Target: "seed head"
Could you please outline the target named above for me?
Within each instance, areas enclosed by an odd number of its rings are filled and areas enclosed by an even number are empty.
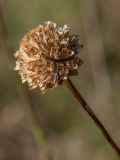
[[[38,26],[34,29],[30,31],[22,38],[20,42],[20,46],[19,50],[15,53],[16,61],[16,65],[15,70],[19,70],[19,73],[21,77],[23,83],[27,81],[31,89],[35,88],[38,86],[41,90],[43,94],[47,89],[49,89],[56,87],[59,83],[60,84],[70,76],[77,75],[78,67],[82,64],[82,60],[78,57],[78,54],[83,46],[78,43],[79,39],[80,38],[76,35],[70,35],[69,30],[69,28],[66,24],[62,27],[57,27],[56,23],[49,21],[43,24]]]

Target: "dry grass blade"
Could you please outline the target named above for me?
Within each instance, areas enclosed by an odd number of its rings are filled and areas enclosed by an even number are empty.
[[[34,135],[34,129],[39,128],[41,128],[42,125],[42,131],[45,136],[46,139],[47,135],[44,124],[41,124],[39,120],[38,114],[36,112],[34,104],[32,99],[31,94],[30,94],[28,89],[22,85],[21,84],[17,76],[13,71],[13,66],[12,68],[10,63],[11,71],[11,75],[14,80],[15,80],[17,91],[18,92],[21,99],[26,105],[24,106],[26,106],[25,110],[28,117],[28,122],[32,130],[32,131]],[[14,49],[11,44],[10,41],[6,26],[4,19],[3,13],[2,10],[2,6],[0,3],[0,35],[3,42],[6,53],[9,60],[9,61],[13,61],[12,60],[14,56],[11,54],[14,53]],[[44,149],[46,150],[47,158],[48,159],[53,159],[53,158],[49,150],[48,149]],[[45,148],[49,147],[46,145],[47,143],[45,139],[44,142],[45,140]]]

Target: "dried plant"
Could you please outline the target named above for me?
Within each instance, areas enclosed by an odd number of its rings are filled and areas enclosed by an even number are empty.
[[[69,76],[77,75],[77,71],[79,66],[82,64],[82,60],[78,57],[78,54],[83,46],[78,43],[79,39],[78,36],[74,35],[70,35],[69,30],[69,28],[66,24],[62,27],[57,27],[56,23],[54,23],[50,21],[49,21],[41,25],[40,25],[26,34],[20,42],[20,47],[19,51],[16,52],[15,56],[17,59],[16,64],[16,68],[14,69],[18,70],[23,82],[27,81],[29,85],[31,88],[35,88],[39,86],[43,94],[46,90],[56,87],[59,83],[60,84],[65,80],[66,83],[68,87],[72,93],[79,102],[85,111],[90,117],[101,131],[108,142],[116,152],[120,158],[120,150],[119,148],[107,131],[96,115],[89,106],[79,92],[75,87],[69,78]]]
[[[56,23],[49,21],[41,25],[30,31],[21,39],[20,43],[20,47],[19,51],[16,52],[15,56],[17,59],[16,64],[16,68],[14,69],[18,70],[23,82],[27,81],[31,89],[32,88],[36,88],[38,86],[41,90],[43,94],[47,89],[53,88],[60,84],[70,76],[76,75],[78,67],[82,64],[82,60],[77,56],[82,47],[83,46],[78,44],[78,40],[79,40],[78,36],[69,34],[69,28],[66,24],[62,27],[57,27]]]

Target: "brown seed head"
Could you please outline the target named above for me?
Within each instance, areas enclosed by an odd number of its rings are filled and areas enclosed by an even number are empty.
[[[78,42],[79,41],[79,37],[75,35],[70,35],[69,30],[69,28],[66,24],[62,27],[57,27],[56,23],[49,21],[41,25],[30,31],[22,38],[20,42],[20,46],[19,50],[15,53],[16,61],[16,70],[19,70],[19,73],[21,77],[23,83],[27,81],[31,89],[35,88],[39,86],[43,94],[47,89],[53,88],[60,84],[70,76],[77,75],[77,71],[79,66],[82,64],[82,60],[77,56],[79,52],[82,47]]]

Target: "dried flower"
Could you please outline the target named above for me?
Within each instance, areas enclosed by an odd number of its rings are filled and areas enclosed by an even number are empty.
[[[41,25],[30,31],[22,38],[20,42],[20,46],[19,50],[15,53],[15,57],[17,58],[15,70],[19,70],[19,73],[21,77],[23,83],[27,81],[31,89],[35,88],[39,86],[43,94],[47,89],[53,88],[60,84],[70,76],[77,75],[77,71],[79,66],[82,64],[82,60],[77,56],[79,52],[82,47],[83,46],[78,43],[79,39],[80,38],[76,35],[70,35],[69,32],[69,28],[66,24],[62,27],[57,27],[56,23],[49,21]]]

